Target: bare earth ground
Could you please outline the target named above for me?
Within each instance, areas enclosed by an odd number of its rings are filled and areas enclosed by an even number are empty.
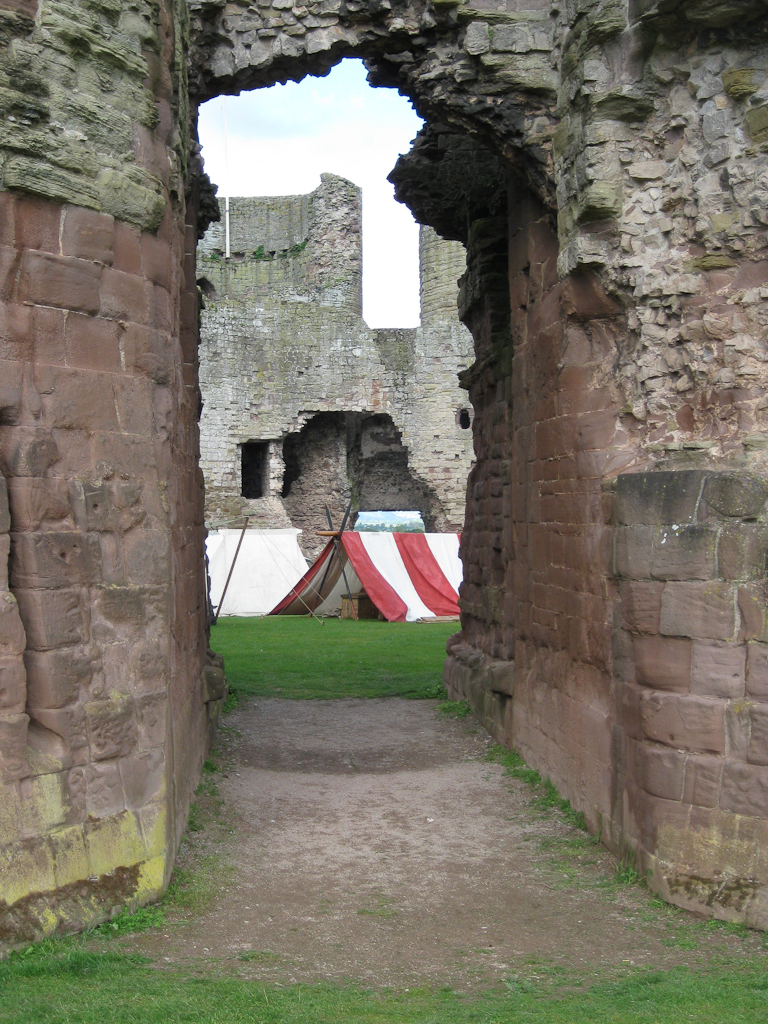
[[[547,979],[566,986],[621,975],[637,967],[700,963],[762,949],[762,937],[710,928],[689,915],[658,905],[641,886],[616,884],[616,861],[554,811],[543,813],[531,806],[531,788],[486,759],[490,737],[470,719],[453,720],[440,713],[438,702],[394,699],[329,701],[256,699],[226,718],[213,787],[209,786],[204,830],[192,833],[181,850],[181,868],[215,864],[213,897],[201,908],[169,910],[164,931],[127,937],[125,944],[166,964],[234,970],[240,976],[285,983],[326,979],[376,986],[448,985],[461,991]]]

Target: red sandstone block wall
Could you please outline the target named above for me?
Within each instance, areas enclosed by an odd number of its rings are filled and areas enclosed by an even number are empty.
[[[3,776],[1,849],[12,852],[19,843],[36,852],[28,872],[0,857],[4,917],[15,920],[27,895],[5,874],[16,869],[33,895],[136,864],[138,873],[117,892],[89,897],[74,915],[95,920],[113,904],[158,893],[167,877],[209,735],[202,679],[206,641],[202,487],[197,461],[196,297],[194,275],[185,283],[181,266],[185,250],[194,254],[194,238],[178,228],[170,212],[156,237],[90,210],[0,192],[0,591],[4,591],[0,631],[0,768]],[[195,303],[181,334],[179,293],[184,284],[186,308]],[[63,842],[75,852],[67,859],[53,853]]]

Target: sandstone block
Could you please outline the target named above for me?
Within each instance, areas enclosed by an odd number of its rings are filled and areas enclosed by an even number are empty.
[[[68,366],[116,372],[121,369],[120,354],[120,341],[121,331],[117,322],[103,318],[71,313],[67,319],[65,338],[66,361]]]
[[[0,783],[0,848],[14,842],[19,838],[20,822],[20,799],[18,782]],[[2,212],[0,207],[0,216]]]
[[[735,631],[735,605],[733,588],[727,584],[716,581],[703,582],[668,582],[663,592],[659,631],[664,635],[687,636],[700,639],[731,639]]]
[[[15,206],[15,246],[21,249],[31,249],[54,254],[59,252],[59,237],[62,209],[58,204],[28,197],[17,199]]]
[[[125,697],[118,697],[110,700],[89,702],[85,706],[85,712],[92,756],[97,761],[117,757],[126,757],[135,749],[138,738],[138,730],[132,699]]]
[[[658,636],[636,637],[633,642],[636,670],[636,680],[638,684],[654,689],[667,691],[688,692],[690,688],[691,672],[691,644],[690,640]]]
[[[111,264],[114,256],[115,224],[113,217],[80,207],[66,207],[61,237],[62,255],[76,257],[107,265]]]
[[[163,587],[129,587],[110,586],[95,591],[92,609],[94,639],[106,642],[124,641],[128,639],[146,639],[163,630],[167,617],[168,590]]]
[[[724,701],[697,697],[689,695],[654,692],[644,696],[641,701],[641,715],[644,734],[647,738],[674,748],[703,753],[723,753],[725,749]]]
[[[4,781],[10,781],[24,777],[28,771],[26,747],[27,747],[27,731],[30,718],[25,714],[14,714],[0,717],[0,775]]]
[[[751,726],[749,744],[747,754],[747,761],[752,764],[764,765],[768,766],[768,704],[756,704],[751,706],[750,710]]]
[[[67,430],[79,429],[90,432],[96,430],[119,431],[120,427],[116,412],[112,378],[111,374],[68,367],[51,367],[36,365],[35,370],[35,384],[41,396],[44,421],[54,428],[63,428]]]
[[[19,608],[15,597],[7,592],[0,592],[0,655],[7,657],[20,654],[24,651],[26,644],[26,637],[19,613]]]
[[[24,668],[24,663],[20,655],[0,657],[0,715],[24,713],[26,700],[26,676]]]
[[[53,855],[55,879],[58,888],[89,878],[89,868],[83,835],[81,826],[74,825],[51,832],[49,839]]]
[[[666,747],[658,747],[639,743],[637,750],[636,772],[638,784],[649,793],[660,798],[672,800],[680,800],[683,794],[686,754]]]
[[[614,545],[615,572],[619,576],[630,579],[649,579],[651,575],[651,564],[653,552],[654,529],[647,527],[635,527],[626,528],[620,527],[615,530]]]
[[[720,797],[720,809],[737,814],[763,818],[768,817],[768,767],[745,764],[733,761],[726,763],[723,772]]]
[[[14,477],[10,482],[10,502],[15,528],[18,532],[30,531],[34,532],[44,523],[48,526],[72,526],[67,480],[55,478]]]
[[[167,680],[169,657],[167,644],[159,639],[141,641],[133,647],[133,657],[135,673],[134,683],[137,693],[152,693],[164,690]]]
[[[101,555],[97,537],[93,534],[73,532],[51,532],[12,534],[13,551],[12,560],[12,586],[16,589],[39,588],[57,588],[81,584],[86,585],[99,583],[101,579]]]
[[[46,838],[34,842],[20,842],[0,848],[0,890],[6,903],[11,906],[30,893],[43,893],[52,891],[55,886],[55,877],[53,861],[53,853]]]
[[[18,296],[20,301],[90,313],[98,313],[100,304],[99,291],[100,266],[81,260],[65,257],[58,257],[37,252],[28,252],[24,255],[18,282]]]
[[[744,580],[757,577],[765,573],[766,553],[768,549],[768,530],[761,525],[739,523],[726,525],[721,532],[718,545],[718,574],[721,578],[729,580]]]
[[[737,599],[741,622],[740,627],[739,638],[749,640],[768,641],[768,619],[766,615],[766,602],[762,588],[754,583],[738,587]]]
[[[172,270],[174,266],[173,258],[170,247],[167,243],[145,232],[141,237],[141,248],[143,260],[143,271],[146,279],[170,291],[172,280]]]
[[[683,802],[697,806],[711,808],[717,805],[721,775],[725,762],[724,758],[706,755],[688,754],[686,762]]]
[[[117,221],[115,227],[113,269],[134,276],[139,276],[143,274],[142,261],[141,236],[139,230],[123,222]]]
[[[102,317],[144,324],[148,323],[149,307],[149,286],[143,277],[127,274],[112,268],[106,268],[102,274],[100,288],[100,312]]]
[[[768,483],[761,477],[745,473],[718,473],[708,475],[703,491],[703,498],[709,509],[724,517],[755,518],[763,511],[768,500]]]
[[[151,530],[135,529],[125,536],[122,542],[123,557],[127,582],[131,584],[164,584],[170,581],[170,561],[169,540],[167,531],[161,529]]]
[[[707,580],[716,575],[717,532],[709,526],[689,526],[663,528],[658,531],[654,538],[651,575],[656,579],[667,580]]]
[[[203,669],[203,699],[206,703],[218,700],[226,696],[227,688],[224,672],[216,666],[212,665],[206,665]]]
[[[20,590],[17,595],[22,616],[26,625],[27,643],[31,650],[46,651],[84,642],[88,639],[88,618],[81,591],[76,590],[26,591]]]
[[[30,708],[41,709],[60,708],[77,701],[82,690],[87,690],[93,678],[94,667],[98,667],[99,658],[97,652],[89,648],[68,648],[44,652],[27,651],[24,658],[27,677],[27,703]]]
[[[131,810],[138,810],[146,804],[163,796],[165,788],[165,760],[162,748],[143,751],[131,757],[123,759],[118,763],[125,793],[127,807]]]
[[[478,55],[490,51],[490,33],[488,23],[481,21],[473,21],[467,28],[464,43],[464,47],[467,52],[472,55]]]
[[[691,692],[701,696],[707,696],[733,698],[743,697],[745,693],[746,665],[746,646],[742,644],[708,644],[694,641],[692,649]]]
[[[159,693],[145,694],[136,698],[140,746],[144,749],[163,746],[166,741],[168,701],[165,691]]]
[[[71,753],[73,764],[83,764],[87,757],[88,735],[86,729],[85,713],[81,705],[73,705],[67,708],[51,709],[28,709],[31,720],[61,738],[65,748]]]
[[[22,779],[20,784],[21,806],[21,833],[23,837],[35,837],[44,835],[53,829],[66,823],[69,809],[68,802],[67,772]]]
[[[689,523],[693,519],[705,474],[700,470],[684,471],[666,471],[620,474],[617,479],[615,509],[616,523],[624,525],[669,525]]]
[[[29,726],[27,734],[27,754],[29,766],[28,774],[32,776],[55,774],[65,770],[71,768],[73,761],[72,753],[67,746],[61,736],[44,728],[32,719]]]
[[[105,761],[85,766],[86,792],[86,805],[88,814],[96,819],[116,814],[124,810],[126,805],[121,776],[118,766],[117,761]]]
[[[164,862],[169,848],[168,816],[165,804],[155,802],[145,806],[138,812],[145,846],[148,856],[154,856]],[[162,884],[163,875],[161,867],[159,883]]]
[[[144,857],[144,847],[138,819],[130,812],[124,811],[113,816],[87,821],[83,828],[86,849],[88,856],[90,876],[100,876],[110,873],[118,866],[129,866],[140,862]]]
[[[57,445],[50,431],[42,428],[18,428],[14,431],[16,444],[8,460],[13,477],[42,477],[48,469],[56,463],[60,457]]]
[[[747,644],[747,664],[746,668],[747,682],[747,693],[751,696],[762,700],[768,698],[768,644],[754,642]]]

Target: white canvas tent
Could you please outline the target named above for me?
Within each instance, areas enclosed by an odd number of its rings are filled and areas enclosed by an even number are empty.
[[[299,547],[297,539],[300,530],[291,528],[276,530],[246,529],[221,612],[225,616],[266,616],[282,597],[300,580],[307,570],[307,562]],[[242,533],[242,529],[224,529],[209,533],[206,543],[211,590],[211,604],[217,613],[222,594]]]

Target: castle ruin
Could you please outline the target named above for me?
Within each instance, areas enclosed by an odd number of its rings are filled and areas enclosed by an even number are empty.
[[[200,343],[200,384],[204,404],[200,423],[201,463],[206,485],[206,518],[209,523],[226,522],[247,514],[258,528],[298,527],[304,531],[299,541],[310,558],[322,548],[315,531],[327,528],[326,503],[338,525],[350,500],[354,511],[418,509],[428,530],[462,530],[467,477],[472,463],[471,407],[457,377],[472,362],[472,339],[456,313],[457,281],[466,267],[462,244],[442,240],[431,228],[420,228],[421,325],[412,329],[370,329],[362,318],[361,192],[354,184],[325,174],[318,189],[305,196],[230,199],[231,258],[225,258],[224,219],[211,225],[197,248],[197,274],[204,293]]]
[[[195,139],[196,106],[214,96],[323,73],[346,55],[365,58],[373,85],[400,88],[428,124],[393,173],[399,195],[423,223],[467,248],[458,313],[473,335],[475,359],[462,376],[473,403],[476,463],[470,476],[463,543],[462,627],[445,666],[450,691],[470,699],[484,722],[552,781],[612,849],[631,853],[657,893],[682,906],[768,928],[768,622],[766,615],[768,232],[768,29],[763,0],[323,0],[305,5],[228,3],[224,0],[0,0],[0,549],[3,564],[0,633],[0,939],[18,941],[100,920],[117,907],[155,899],[166,885],[221,696],[221,670],[206,654],[203,498],[199,445],[197,241],[214,211]]]

